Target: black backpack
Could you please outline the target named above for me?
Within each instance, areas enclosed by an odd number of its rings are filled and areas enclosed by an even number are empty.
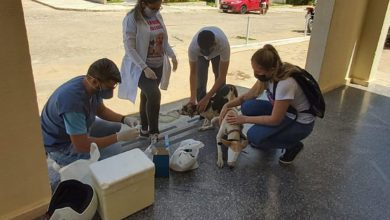
[[[301,88],[304,93],[310,104],[310,108],[308,110],[300,111],[305,113],[309,113],[320,118],[324,118],[325,108],[325,102],[321,91],[319,86],[317,82],[310,73],[309,73],[305,70],[299,67],[297,67],[301,70],[291,74],[291,78],[292,76]],[[278,82],[275,82],[273,88],[273,98],[275,98],[276,87],[277,87]]]

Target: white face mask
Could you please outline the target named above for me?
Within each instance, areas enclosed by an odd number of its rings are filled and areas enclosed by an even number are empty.
[[[148,8],[150,7],[145,7],[144,12],[144,13],[147,17],[151,17],[155,16],[158,12],[160,10],[155,10]]]

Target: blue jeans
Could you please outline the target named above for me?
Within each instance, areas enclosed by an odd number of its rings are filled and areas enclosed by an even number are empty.
[[[264,150],[276,148],[286,148],[284,149],[294,148],[298,143],[309,135],[312,131],[314,126],[314,122],[307,124],[303,124],[296,121],[286,116],[280,124],[275,126],[255,124],[248,130],[247,135],[248,140],[251,146]],[[268,101],[262,100],[252,99],[244,102],[241,106],[241,111],[243,115],[252,116],[271,115],[273,107]]]
[[[48,152],[49,157],[55,161],[55,162],[61,166],[65,166],[79,159],[90,159],[90,153],[80,153],[75,151],[73,144],[71,144],[66,147],[59,148],[58,151]],[[115,133],[119,131],[121,127],[121,124],[116,122],[111,122],[103,120],[97,117],[95,121],[91,126],[89,135],[93,137],[102,137],[110,135]],[[122,147],[120,143],[115,143],[111,145],[99,150],[101,155],[100,160],[104,159],[111,156],[118,154],[122,152]]]

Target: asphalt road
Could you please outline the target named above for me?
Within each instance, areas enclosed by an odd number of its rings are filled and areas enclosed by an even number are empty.
[[[59,85],[76,75],[84,74],[90,64],[97,59],[104,57],[110,58],[120,66],[123,54],[122,31],[122,20],[127,12],[81,12],[56,10],[29,0],[22,0],[23,4],[35,82],[39,107],[41,109],[49,96]],[[216,10],[185,9],[181,10],[166,7],[161,11],[168,29],[171,44],[178,55],[179,67],[175,77],[172,81],[182,83],[175,88],[182,88],[182,93],[174,89],[172,93],[167,92],[163,94],[163,103],[168,102],[189,96],[188,84],[182,81],[188,81],[188,66],[187,49],[193,35],[202,27],[211,25],[220,27],[227,35],[232,45],[244,44],[245,40],[248,16],[250,20],[249,43],[303,36],[304,18],[305,12],[302,8],[285,10],[280,8],[270,9],[268,14],[264,16],[257,13],[251,13],[246,15],[227,13],[222,13]],[[128,102],[114,99],[115,110],[125,113],[135,112],[138,108]],[[249,60],[245,58],[248,68],[239,73],[247,80],[251,74]],[[232,63],[229,70],[236,68]],[[249,80],[248,85],[253,82]]]

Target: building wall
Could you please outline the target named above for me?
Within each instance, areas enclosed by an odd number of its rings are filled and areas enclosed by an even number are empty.
[[[1,124],[0,133],[0,219],[32,219],[44,213],[50,200],[51,195],[47,167],[40,128],[37,100],[34,83],[22,5],[20,0],[2,0],[0,10],[0,74],[2,78],[0,81],[0,101],[1,99],[0,117]]]
[[[317,2],[316,12],[313,27],[313,31],[309,45],[306,68],[318,79],[321,87],[325,92],[346,84],[347,80],[351,77],[351,82],[367,86],[369,79],[375,75],[383,46],[385,35],[386,22],[390,19],[385,17],[389,10],[389,0],[370,1],[366,0],[354,1],[352,5],[349,0],[321,0]]]
[[[306,65],[306,69],[317,79],[319,79],[320,74],[323,62],[322,62],[325,55],[328,37],[329,32],[333,13],[334,5],[335,0],[330,0],[325,4],[322,0],[316,7],[315,17],[313,27],[309,44],[309,49],[307,54]]]
[[[371,1],[367,6],[367,10],[364,18],[361,31],[359,38],[358,44],[356,51],[355,58],[351,66],[350,76],[351,82],[362,85],[367,86],[370,80],[373,79],[378,68],[379,62],[383,49],[385,38],[387,34],[388,29],[388,25],[390,18],[385,14],[389,14],[389,0],[377,0],[375,1]]]
[[[365,17],[365,11],[368,0],[355,1],[353,5],[349,0],[336,0],[334,7],[334,12],[330,28],[330,33],[328,34],[328,38],[325,56],[323,60],[324,64],[319,79],[324,86],[325,90],[330,90],[340,86],[345,85],[351,63],[354,58],[355,48],[358,42]]]
[[[358,42],[365,17],[367,0],[354,1],[354,5],[347,0],[335,0],[327,1],[321,0],[317,2],[316,13],[313,26],[313,33],[310,40],[307,61],[307,69],[312,72],[318,79],[321,87],[324,91],[328,91],[343,85],[345,85],[350,66],[354,58],[355,48]]]

